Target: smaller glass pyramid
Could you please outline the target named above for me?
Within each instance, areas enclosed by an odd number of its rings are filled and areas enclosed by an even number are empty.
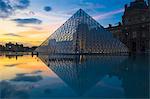
[[[78,54],[93,53],[117,53],[128,52],[128,50],[126,46],[121,42],[115,38],[113,37],[112,33],[111,33],[107,31],[96,21],[81,9],[80,9],[70,18],[61,26],[40,45],[35,51],[38,52],[50,53],[55,54],[75,54],[80,53]]]

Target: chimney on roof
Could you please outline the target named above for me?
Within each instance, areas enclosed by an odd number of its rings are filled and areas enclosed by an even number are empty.
[[[125,11],[128,7],[128,6],[126,3],[124,7],[125,7]]]
[[[121,26],[121,22],[118,22],[118,26]]]
[[[109,27],[112,27],[111,23],[110,25],[109,23]]]

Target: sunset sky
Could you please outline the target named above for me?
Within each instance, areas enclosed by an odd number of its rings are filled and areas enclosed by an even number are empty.
[[[62,24],[74,13],[79,9],[81,8],[100,23],[102,25],[107,28],[108,24],[111,24],[116,25],[121,19],[124,9],[124,5],[135,0],[0,0],[0,44],[3,44],[7,42],[14,42],[22,43],[28,46],[39,45]]]

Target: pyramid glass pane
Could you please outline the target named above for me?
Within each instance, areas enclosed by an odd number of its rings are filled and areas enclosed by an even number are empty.
[[[117,39],[113,37],[112,33],[111,33],[107,31],[96,21],[81,9],[80,9],[70,18],[61,26],[46,40],[35,50],[36,52],[55,53],[65,53],[69,54],[84,53],[109,53],[124,52],[128,52],[128,50],[126,46],[118,40]]]

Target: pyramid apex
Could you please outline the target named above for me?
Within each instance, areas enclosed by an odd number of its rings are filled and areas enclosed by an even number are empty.
[[[79,10],[84,10],[80,8]]]
[[[79,11],[78,9],[76,13],[85,13],[87,14],[84,10],[80,8]],[[78,14],[80,15],[82,14]]]
[[[84,12],[84,10],[80,8],[78,11],[80,11]]]

